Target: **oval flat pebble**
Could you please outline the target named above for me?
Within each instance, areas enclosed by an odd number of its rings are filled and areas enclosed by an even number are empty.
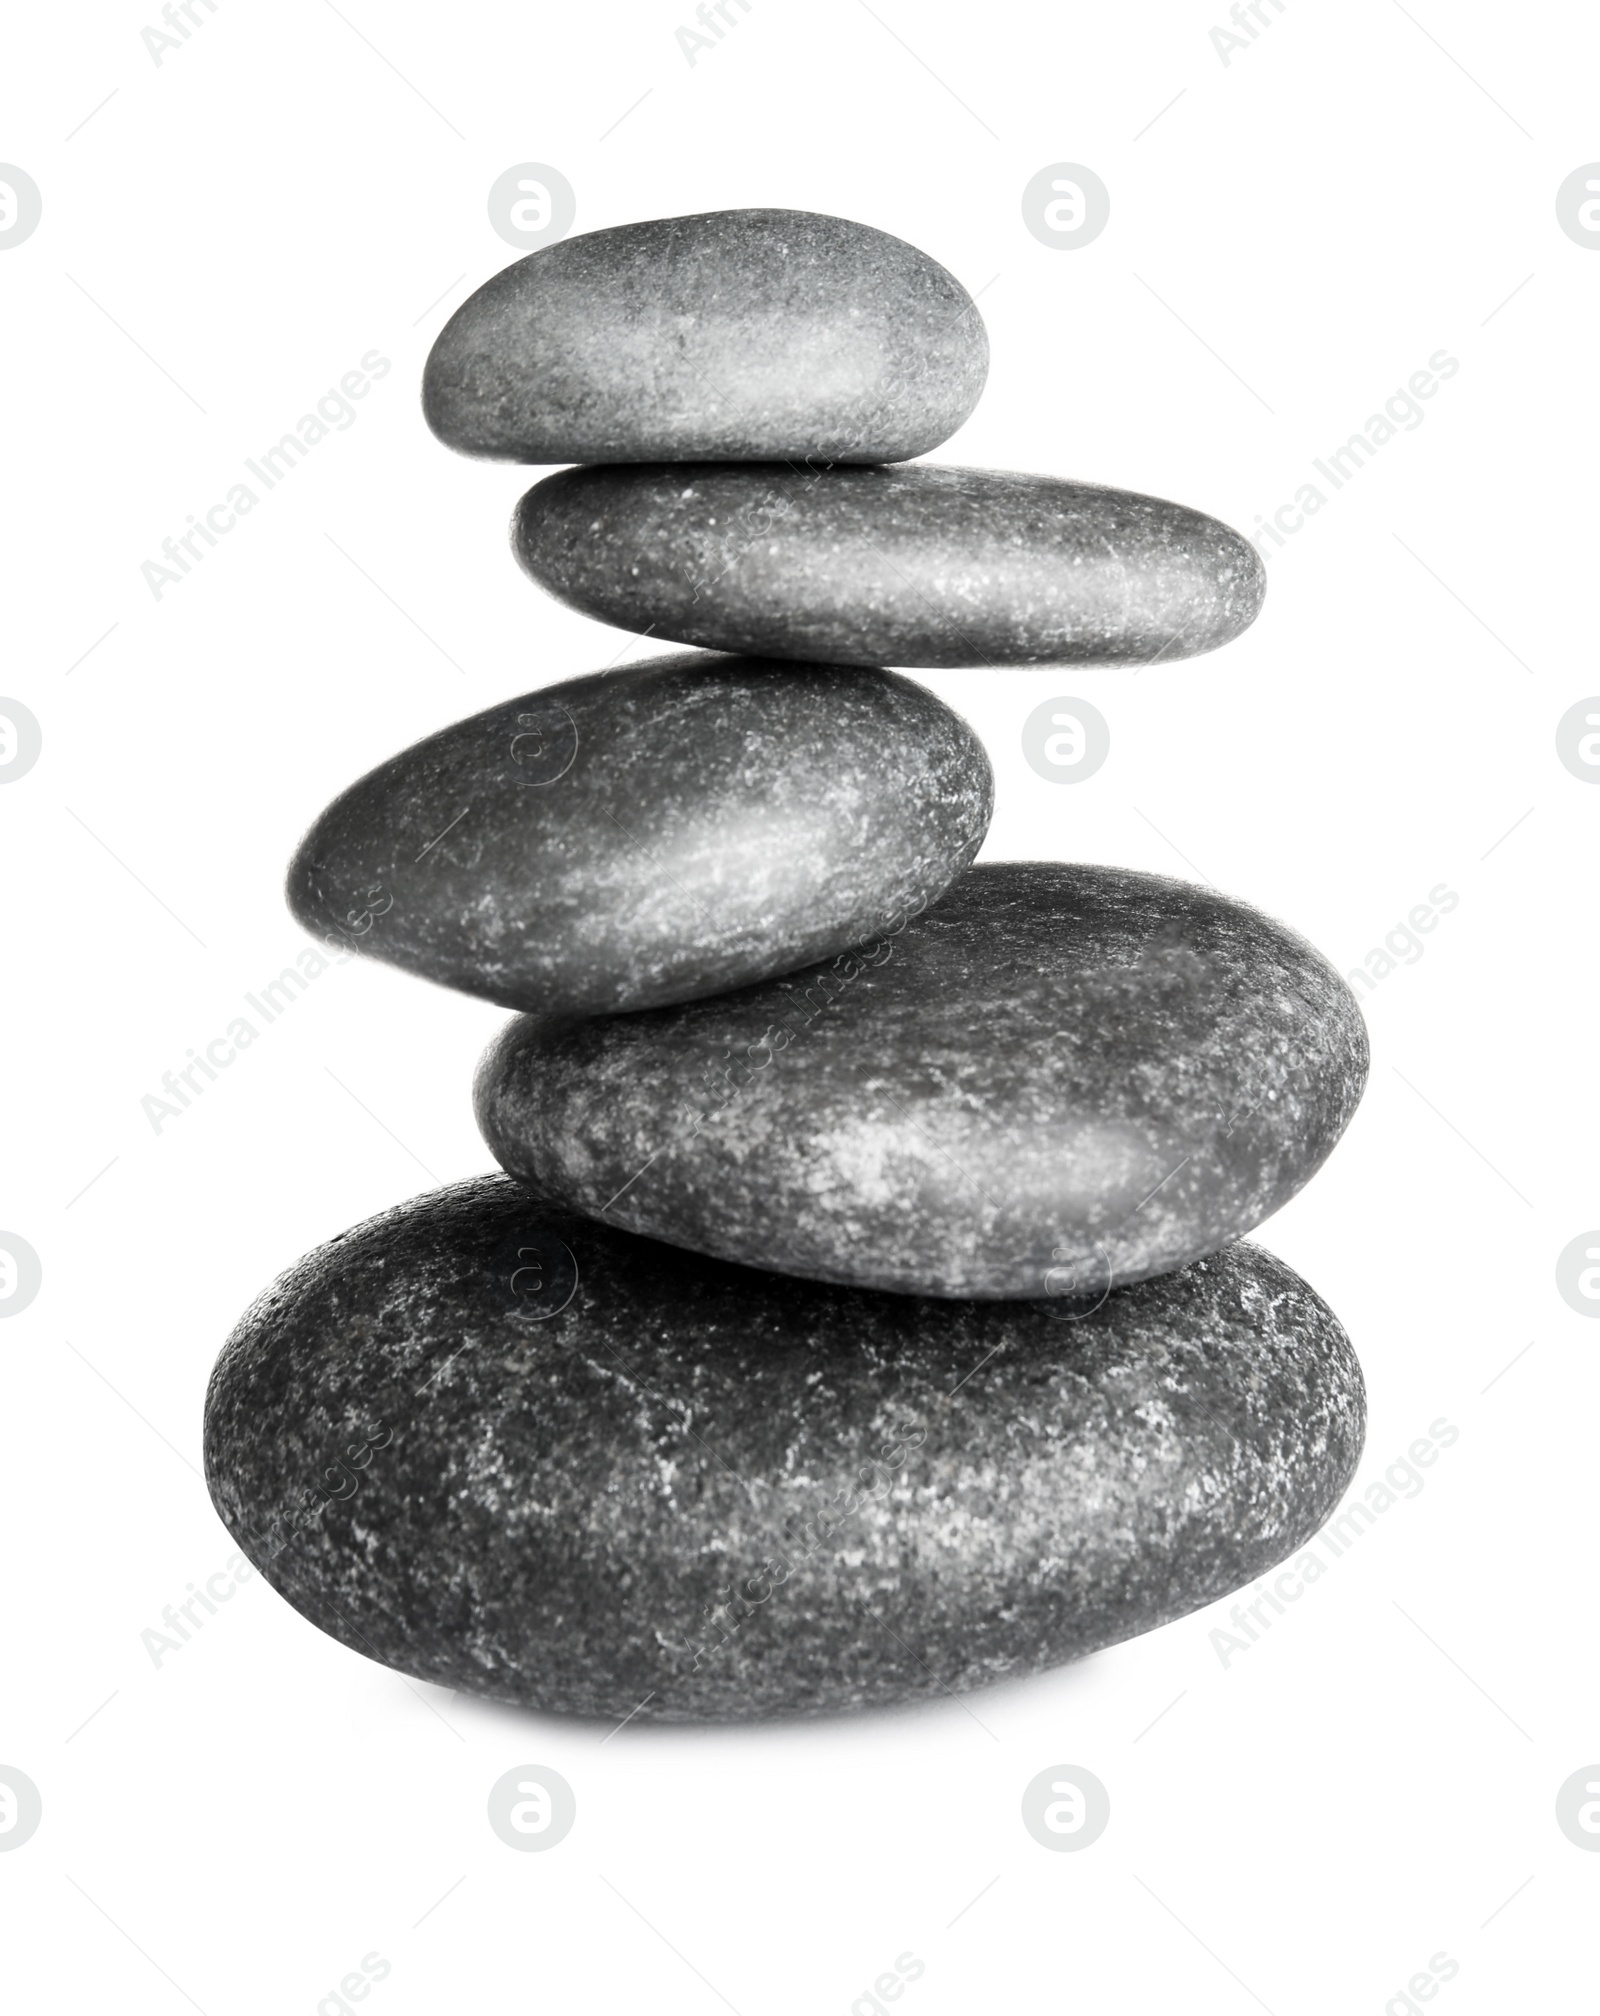
[[[992,810],[992,772],[972,729],[926,690],[894,673],[685,653],[548,686],[451,726],[390,759],[336,798],[303,839],[288,873],[288,903],[306,929],[457,989],[542,1015],[588,1014],[657,1005],[745,984],[866,942],[942,891],[978,850]]]
[[[774,1279],[566,1217],[499,1177],[434,1191],[308,1255],[246,1314],[219,1357],[206,1402],[205,1471],[217,1512],[251,1560],[294,1609],[346,1646],[416,1679],[546,1711],[611,1719],[732,1721],[930,1700],[1051,1667],[1183,1616],[1257,1578],[1304,1544],[1336,1506],[1358,1462],[1365,1427],[1362,1374],[1341,1325],[1305,1283],[1268,1252],[1242,1243],[1162,1279],[1120,1289],[1076,1322],[1051,1303],[935,1303]]]
[[[617,1225],[702,1252],[797,1275],[911,1293],[960,1297],[1080,1297],[1183,1265],[1249,1230],[1296,1193],[1325,1160],[1358,1103],[1369,1063],[1365,1024],[1344,979],[1308,943],[1281,925],[1206,888],[1113,868],[1008,862],[971,869],[935,906],[870,947],[745,990],[673,1009],[552,1029],[525,1018],[509,1025],[479,1065],[479,1124],[502,1166],[544,1195]]]
[[[790,458],[872,463],[910,458],[945,441],[974,409],[988,370],[987,334],[971,296],[940,264],[902,240],[850,220],[792,209],[739,209],[640,222],[576,236],[544,248],[494,275],[455,312],[432,347],[423,375],[426,421],[445,444],[470,454],[531,463]]]
[[[938,465],[867,469],[714,466],[571,469],[542,480],[522,498],[513,522],[513,549],[528,574],[560,601],[620,628],[714,648],[800,659],[937,668],[1082,663],[1148,663],[1188,657],[1226,644],[1255,620],[1265,592],[1264,564],[1247,539],[1212,517],[1164,500],[1052,477]]]

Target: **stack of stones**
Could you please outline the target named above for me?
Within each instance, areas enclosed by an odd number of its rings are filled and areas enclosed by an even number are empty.
[[[1176,1618],[1237,1589],[1302,1545],[1338,1503],[1358,1460],[1365,1416],[1360,1367],[1330,1309],[1248,1233],[1315,1173],[1352,1115],[1368,1068],[1361,1014],[1336,971],[1293,931],[1209,889],[1132,871],[1039,861],[972,866],[992,810],[990,765],[968,725],[891,665],[989,667],[1166,660],[1226,643],[1254,618],[1264,585],[1257,555],[1228,527],[1174,503],[1047,477],[915,463],[966,419],[986,377],[987,338],[972,299],[929,257],[878,230],[810,213],[748,209],[605,229],[543,249],[490,279],[442,331],[425,368],[425,415],[462,452],[566,467],[529,491],[513,522],[520,563],[555,596],[620,628],[697,648],[548,686],[448,728],[377,767],[317,820],[289,872],[295,916],[402,968],[519,1011],[480,1066],[476,1111],[504,1174],[442,1188],[341,1236],[294,1267],[246,1316],[221,1355],[207,1401],[206,1468],[219,1513],[270,1582],[324,1632],[409,1676],[571,1715],[714,1721],[905,1702],[1042,1670]]]

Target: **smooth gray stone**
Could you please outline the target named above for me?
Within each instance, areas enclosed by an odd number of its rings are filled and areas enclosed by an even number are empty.
[[[1006,862],[972,869],[931,909],[873,947],[742,991],[668,1010],[552,1029],[528,1018],[511,1023],[485,1054],[477,1079],[478,1122],[502,1166],[543,1194],[607,1222],[711,1255],[807,1277],[931,1296],[1086,1296],[1183,1265],[1248,1231],[1295,1194],[1324,1162],[1357,1105],[1369,1066],[1365,1022],[1343,978],[1316,950],[1287,928],[1206,888],[1113,868]]]
[[[989,343],[969,294],[940,264],[902,240],[850,220],[797,210],[743,209],[653,220],[588,233],[545,247],[493,276],[451,317],[428,355],[423,384],[424,416],[441,441],[468,454],[532,463],[790,458],[869,463],[909,459],[945,441],[973,411],[987,374]]]
[[[1366,1411],[1360,1367],[1335,1316],[1279,1259],[1242,1243],[1176,1274],[1119,1291],[1078,1322],[1050,1303],[929,1302],[789,1281],[701,1259],[553,1211],[501,1177],[434,1191],[308,1255],[245,1315],[218,1360],[205,1407],[205,1471],[217,1512],[251,1560],[296,1610],[345,1645],[417,1679],[547,1711],[613,1718],[731,1721],[929,1700],[1056,1665],[1185,1615],[1260,1576],[1305,1543],[1338,1503],[1358,1462]]]
[[[943,890],[976,854],[992,812],[992,771],[973,730],[928,691],[895,673],[684,653],[552,685],[453,725],[392,758],[345,791],[312,826],[288,871],[288,904],[304,927],[442,984],[546,1016],[648,1007],[732,988],[867,943]]]
[[[662,638],[783,658],[936,668],[1083,663],[1149,663],[1190,657],[1228,643],[1252,623],[1265,595],[1265,569],[1253,545],[1215,518],[1159,499],[1052,477],[935,465],[868,469],[714,465],[571,469],[543,479],[523,497],[513,520],[513,550],[529,575],[559,600],[602,621]]]

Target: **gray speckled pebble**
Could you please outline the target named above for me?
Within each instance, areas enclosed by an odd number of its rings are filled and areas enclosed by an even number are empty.
[[[726,1721],[926,1700],[1050,1667],[1181,1617],[1263,1574],[1311,1536],[1339,1501],[1361,1453],[1365,1404],[1360,1370],[1343,1330],[1319,1297],[1269,1252],[1238,1244],[1177,1274],[1115,1292],[1095,1313],[1069,1323],[1052,1304],[927,1302],[773,1279],[559,1216],[501,1177],[456,1184],[376,1219],[304,1259],[244,1317],[217,1363],[206,1406],[205,1469],[218,1514],[268,1580],[301,1614],[351,1648],[421,1680],[550,1711],[614,1718]]]
[[[454,725],[392,758],[337,798],[303,840],[288,874],[289,905],[303,926],[438,982],[539,1014],[596,1013],[672,1002],[740,985],[844,951],[937,895],[974,856],[991,816],[993,775],[971,728],[926,690],[894,673],[685,653],[546,687]]]
[[[1168,501],[1046,476],[936,465],[867,469],[714,466],[567,470],[541,481],[521,500],[513,524],[514,551],[531,577],[564,603],[621,628],[703,646],[790,658],[934,668],[1176,660],[1225,645],[1253,622],[1265,593],[1265,568],[1250,542],[1216,519]]]
[[[491,278],[453,315],[429,352],[422,399],[428,424],[447,445],[471,454],[531,463],[786,458],[860,462],[896,461],[926,452],[948,438],[973,410],[988,371],[988,339],[973,300],[945,268],[901,239],[850,220],[795,210],[741,209],[646,221],[584,234],[541,249]]]
[[[1122,869],[1006,862],[973,869],[907,928],[832,963],[679,1008],[549,1029],[527,1019],[509,1025],[479,1066],[479,1123],[502,1166],[546,1195],[618,1225],[705,1253],[804,1276],[919,1294],[1000,1297],[1089,1294],[1182,1265],[1249,1230],[1298,1191],[1327,1157],[1365,1086],[1369,1050],[1359,1006],[1335,968],[1289,929],[1208,889]]]

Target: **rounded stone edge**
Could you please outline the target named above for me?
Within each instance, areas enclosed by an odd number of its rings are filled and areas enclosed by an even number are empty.
[[[230,1498],[222,1448],[224,1411],[231,1405],[228,1389],[235,1373],[270,1328],[330,1283],[334,1268],[347,1271],[378,1255],[396,1232],[414,1229],[420,1216],[442,1221],[455,1212],[474,1210],[529,1193],[499,1170],[455,1181],[401,1200],[320,1242],[297,1257],[252,1298],[225,1337],[208,1377],[202,1410],[202,1468],[209,1498],[220,1520],[252,1564],[303,1618],[305,1614],[271,1571],[276,1550],[267,1550]],[[567,1206],[529,1195],[528,1202],[567,1220],[576,1217]],[[340,1643],[349,1642],[329,1632]]]
[[[1202,640],[1191,649],[1160,654],[1177,658],[1203,655],[1233,642],[1255,624],[1266,602],[1269,578],[1264,558],[1252,540],[1226,520],[1196,507],[1161,499],[1166,508],[1183,512],[1194,521],[1195,530],[1210,539],[1218,554],[1227,553],[1237,569],[1238,579],[1217,618],[1208,627]]]
[[[471,1084],[472,1110],[480,1135],[507,1178],[521,1184],[532,1195],[540,1195],[540,1186],[531,1160],[524,1151],[515,1129],[503,1120],[503,1110],[517,1070],[521,1052],[531,1039],[571,1025],[546,1022],[529,1013],[514,1015],[487,1044],[474,1068]]]

